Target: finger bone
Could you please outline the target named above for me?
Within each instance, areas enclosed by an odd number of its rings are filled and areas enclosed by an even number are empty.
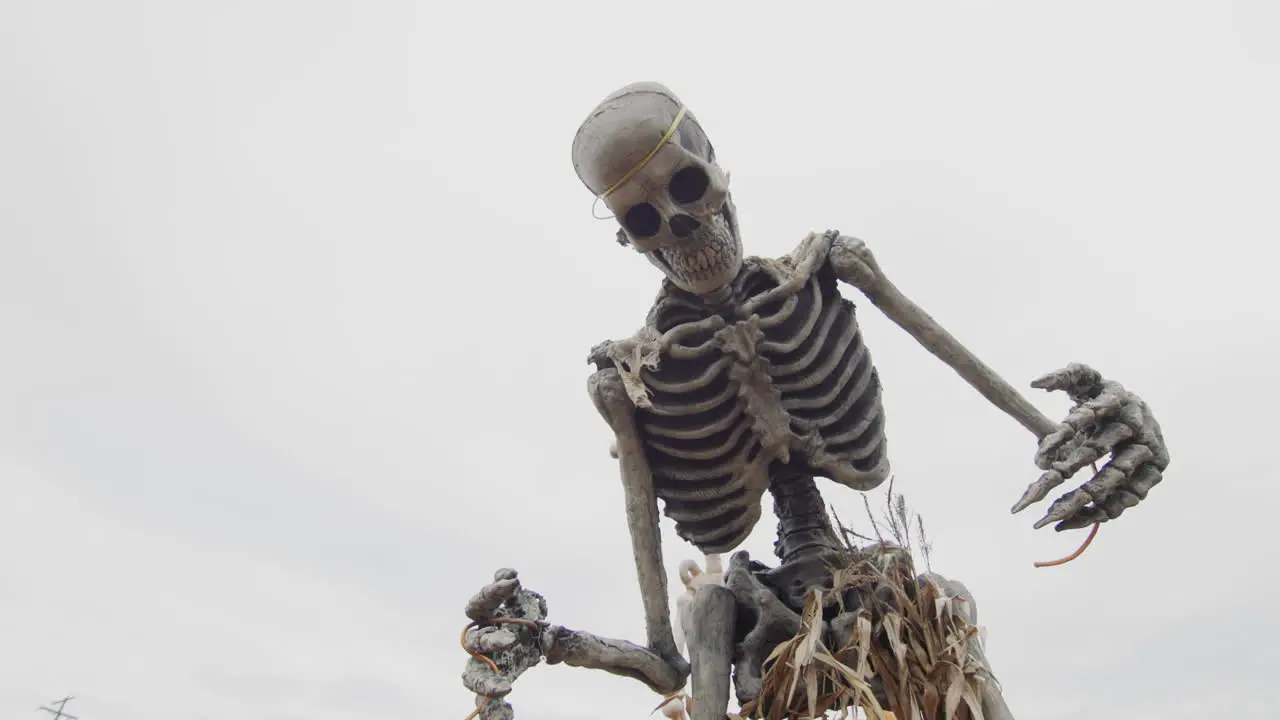
[[[1097,447],[1091,442],[1086,442],[1074,449],[1065,460],[1053,464],[1053,468],[1067,478],[1085,466],[1096,461],[1102,455],[1110,450],[1110,446]]]
[[[1145,499],[1150,489],[1161,482],[1163,478],[1159,468],[1151,464],[1146,464],[1136,470],[1130,480],[1125,484],[1125,488],[1141,499]]]
[[[1070,477],[1080,470],[1113,450],[1116,446],[1132,437],[1134,432],[1126,425],[1122,423],[1112,423],[1096,436],[1083,439],[1081,444],[1072,450],[1064,460],[1052,463],[1051,467],[1059,472],[1065,477]]]
[[[1048,470],[1057,459],[1064,447],[1069,446],[1079,436],[1075,428],[1066,423],[1062,423],[1052,432],[1041,440],[1035,459],[1036,466],[1043,470]]]
[[[1073,408],[1064,420],[1063,424],[1067,425],[1078,431],[1084,431],[1091,427],[1095,426],[1103,416],[1087,403]]]
[[[1064,482],[1065,479],[1061,473],[1052,469],[1046,472],[1026,489],[1022,497],[1013,507],[1011,512],[1015,514],[1044,498],[1050,490]]]
[[[1132,507],[1138,504],[1140,500],[1136,495],[1125,488],[1121,487],[1114,492],[1100,506],[1104,509],[1111,520],[1117,518],[1122,514],[1125,509]]]
[[[1097,502],[1104,502],[1125,480],[1131,476],[1137,467],[1151,459],[1152,453],[1146,446],[1134,444],[1124,448],[1089,481],[1082,486],[1083,490]]]
[[[1065,385],[1067,378],[1067,370],[1061,369],[1043,375],[1032,381],[1031,388],[1053,391],[1062,389]]]
[[[500,697],[509,694],[512,689],[511,681],[502,676],[494,673],[488,664],[473,657],[468,662],[462,677],[463,683],[466,688],[477,695],[492,697]]]
[[[484,654],[489,654],[511,648],[518,642],[517,636],[510,629],[491,627],[475,628],[468,631],[464,645],[469,652]]]
[[[1077,409],[1068,415],[1074,415],[1078,410],[1082,415],[1087,414],[1099,419],[1103,419],[1113,416],[1125,406],[1122,397],[1112,392],[1104,392],[1095,398],[1086,401],[1076,408]]]
[[[1086,446],[1093,448],[1099,457],[1109,452],[1118,445],[1133,438],[1136,434],[1133,428],[1123,422],[1118,422],[1107,425],[1101,432],[1086,440]]]
[[[464,613],[471,619],[479,621],[490,618],[504,602],[516,594],[520,588],[520,581],[513,577],[509,579],[501,579],[485,587],[469,600]]]
[[[1078,529],[1083,528],[1096,523],[1106,522],[1108,518],[1107,514],[1101,509],[1095,506],[1089,506],[1072,516],[1062,521],[1055,527],[1055,531],[1061,532],[1067,530]]]
[[[1039,529],[1050,524],[1061,521],[1074,516],[1092,501],[1091,495],[1081,489],[1076,489],[1065,494],[1053,503],[1044,517],[1035,524],[1034,528]]]

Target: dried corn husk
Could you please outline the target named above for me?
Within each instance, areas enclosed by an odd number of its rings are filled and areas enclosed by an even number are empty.
[[[888,523],[893,542],[884,540],[860,551],[847,541],[851,534],[841,525],[848,547],[847,562],[832,569],[832,589],[812,592],[805,602],[800,633],[777,647],[765,663],[760,697],[743,707],[738,719],[799,720],[822,718],[831,712],[850,719],[858,709],[870,720],[983,720],[981,700],[985,671],[969,653],[969,642],[978,636],[978,628],[968,624],[960,613],[959,602],[926,577],[918,580],[911,554],[912,539],[921,543],[927,561],[928,546],[918,516],[913,524],[903,499],[890,491]],[[823,610],[859,612],[849,645],[831,650]],[[842,599],[849,588],[856,588],[866,607],[844,608]],[[888,707],[881,707],[870,684],[875,676],[881,681]],[[911,538],[911,526],[918,527],[918,538]],[[880,537],[880,525],[872,520]]]

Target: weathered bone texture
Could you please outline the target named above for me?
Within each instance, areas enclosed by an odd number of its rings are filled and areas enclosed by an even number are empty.
[[[642,443],[634,423],[633,408],[628,400],[622,379],[614,369],[604,369],[592,375],[589,381],[589,392],[598,410],[614,430],[624,491],[625,507],[645,613],[648,647],[671,664],[687,674],[683,659],[677,651],[671,625],[665,569],[662,554],[658,512],[652,477]]]
[[[1037,529],[1056,522],[1057,531],[1079,528],[1113,519],[1145,498],[1149,490],[1161,481],[1171,459],[1159,425],[1144,400],[1084,364],[1073,364],[1034,380],[1032,388],[1064,391],[1076,404],[1063,423],[1053,423],[904,294],[886,276],[865,242],[829,231],[831,264],[840,278],[858,288],[878,308],[938,358],[943,360],[988,400],[1022,424],[1040,440],[1035,464],[1046,473],[1029,486],[1011,512],[1017,513],[1042,499],[1049,491],[1086,466],[1109,454],[1112,458],[1086,485],[1059,498],[1035,525]]]
[[[778,517],[777,536],[774,548],[775,555],[781,560],[781,565],[765,574],[766,581],[786,604],[797,610],[803,609],[806,598],[814,588],[828,588],[829,568],[840,565],[844,558],[843,546],[835,534],[821,496],[812,477],[805,475],[780,475],[773,482],[771,490],[774,500],[774,513]]]
[[[734,651],[735,622],[737,611],[734,594],[728,589],[715,584],[697,588],[689,606],[689,657],[692,669],[692,693],[695,700],[691,720],[723,720],[729,701],[730,678]]]
[[[680,663],[671,629],[656,506],[660,498],[679,535],[707,553],[727,552],[740,545],[760,519],[760,501],[766,489],[785,497],[790,484],[823,476],[862,490],[878,486],[889,474],[879,379],[857,324],[852,304],[840,295],[836,275],[825,259],[831,240],[812,236],[793,254],[778,260],[751,258],[744,261],[726,174],[715,162],[713,148],[695,117],[669,90],[655,83],[626,86],[602,101],[581,126],[573,144],[574,166],[583,182],[616,215],[624,239],[664,271],[668,279],[644,327],[627,341],[602,343],[589,356],[598,368],[589,385],[595,404],[614,431],[650,648],[673,664]],[[780,538],[784,575],[822,561],[809,545],[822,528],[797,515],[795,531]]]
[[[1151,488],[1161,481],[1171,459],[1160,427],[1144,400],[1117,383],[1105,379],[1095,370],[1083,364],[1073,364],[1037,379],[1032,385],[1040,389],[1065,391],[1076,404],[1064,422],[1042,440],[1035,462],[1045,473],[1027,489],[1023,497],[1012,509],[1015,513],[1041,499],[1053,488],[1086,466],[1109,454],[1112,458],[1083,486],[1062,496],[1051,505],[1044,518],[1036,523],[1037,528],[1059,521],[1059,529],[1077,528],[1114,519],[1146,497]]]
[[[794,637],[800,631],[801,623],[798,609],[793,609],[781,600],[775,590],[764,582],[760,576],[767,572],[767,567],[751,560],[747,551],[738,551],[731,556],[726,581],[748,621],[737,628],[738,646],[735,658],[734,685],[738,702],[744,704],[757,698],[760,694],[763,663],[779,644]]]
[[[696,117],[668,88],[655,83],[634,83],[611,94],[590,113],[574,137],[572,158],[579,178],[618,220],[618,240],[643,254],[667,277],[643,327],[630,338],[596,346],[588,359],[598,367],[588,384],[596,407],[613,430],[647,628],[647,649],[575,633],[576,642],[543,633],[544,653],[576,647],[582,665],[639,673],[653,688],[681,688],[690,669],[677,652],[670,619],[657,504],[675,521],[678,534],[706,553],[728,552],[740,545],[760,519],[760,500],[770,490],[779,520],[779,567],[771,569],[735,553],[725,583],[737,609],[728,623],[723,588],[699,588],[686,606],[695,683],[709,701],[694,704],[701,718],[721,712],[725,628],[732,625],[734,678],[740,700],[759,692],[759,665],[776,644],[795,633],[805,592],[830,580],[827,565],[838,551],[813,480],[821,476],[860,490],[875,488],[889,476],[880,382],[850,303],[840,295],[839,281],[850,283],[997,406],[1014,416],[1041,439],[1041,477],[1015,509],[1037,500],[1087,461],[1111,452],[1114,457],[1085,488],[1056,502],[1042,522],[1059,521],[1058,530],[1100,517],[1115,517],[1158,482],[1168,459],[1159,430],[1144,404],[1115,386],[1088,395],[1065,424],[1053,424],[889,282],[862,242],[835,233],[811,234],[790,254],[780,259],[745,257],[726,173]],[[1078,372],[1040,386],[1063,390],[1084,375]],[[485,639],[485,648],[507,642],[505,636]],[[835,618],[832,627],[848,630],[849,619]]]
[[[462,677],[464,685],[477,696],[477,705],[489,698],[479,716],[479,720],[510,720],[514,716],[512,708],[503,698],[511,692],[513,681],[540,661],[541,655],[537,633],[531,628],[515,624],[499,624],[476,627],[467,631],[464,644],[469,652],[489,656],[502,672],[496,676],[487,663],[473,657],[468,661]],[[515,570],[504,568],[494,573],[494,582],[486,586],[471,599],[465,610],[467,617],[475,622],[496,618],[540,622],[546,618],[546,602],[540,595],[522,588]]]
[[[742,263],[742,247],[737,230],[735,210],[728,189],[728,175],[715,161],[714,149],[691,110],[686,109],[670,90],[657,83],[641,82],[622,87],[601,102],[581,125],[573,141],[573,165],[583,183],[614,215],[621,226],[617,238],[641,252],[676,285],[691,293],[716,293],[736,276]]]
[[[832,587],[831,566],[849,566],[849,551],[837,545],[832,533],[829,541],[814,542],[795,560],[773,569],[751,559],[746,550],[732,554],[723,584],[693,585],[692,599],[683,608],[693,672],[693,720],[720,720],[728,710],[730,679],[739,705],[759,698],[763,663],[780,643],[792,639],[800,631],[805,589]],[[493,583],[482,589],[467,606],[468,617],[480,621],[496,618],[513,618],[536,621],[537,632],[518,625],[482,626],[467,633],[467,649],[492,656],[502,673],[496,677],[484,662],[470,659],[462,680],[480,702],[485,694],[493,697],[482,711],[481,719],[512,718],[511,708],[504,700],[514,679],[545,656],[548,662],[597,669],[637,679],[664,695],[678,690],[687,676],[653,652],[624,641],[607,639],[545,623],[546,603],[542,596],[522,588],[513,570],[499,570]],[[837,604],[833,604],[823,635],[828,648],[847,647],[860,609],[868,605],[855,589],[848,589],[839,600],[846,612],[836,614]],[[973,640],[969,651],[987,672],[982,701],[985,716],[994,720],[1013,720],[992,678],[980,644]],[[977,626],[976,603],[964,585],[931,573],[919,577],[937,582],[950,595],[965,598],[964,620]],[[796,483],[793,495],[778,504],[806,508],[820,498],[811,481]],[[873,545],[855,553],[879,559],[880,564],[900,562],[905,550],[891,546]],[[812,513],[783,514],[783,533],[790,529],[790,518],[812,518]],[[877,679],[871,685],[883,707],[889,706]]]
[[[468,660],[462,678],[464,686],[476,695],[477,705],[485,701],[479,720],[510,720],[513,716],[512,708],[503,698],[511,692],[513,681],[545,658],[546,663],[601,670],[638,680],[658,693],[671,693],[682,687],[688,675],[687,664],[677,666],[650,650],[625,641],[601,637],[587,632],[572,630],[546,623],[547,603],[540,594],[523,588],[514,569],[501,569],[495,573],[494,580],[473,597],[466,607],[467,616],[481,625],[467,631],[464,644],[468,651],[489,657],[499,667],[496,675],[487,663],[474,657]],[[532,622],[536,628],[521,624],[503,624],[502,620]]]
[[[831,568],[848,565],[847,550],[837,538],[820,495],[812,478],[806,476],[790,477],[782,476],[773,489],[774,509],[779,521],[775,553],[783,563],[772,569],[751,559],[746,550],[733,553],[726,575],[726,584],[737,599],[739,623],[735,637],[737,642],[734,681],[736,697],[740,705],[754,700],[760,695],[763,663],[779,644],[794,637],[799,631],[806,598],[815,588],[831,589]],[[846,607],[856,609],[863,605],[852,589],[843,600]]]
[[[816,236],[781,261],[749,258],[723,302],[709,303],[667,283],[644,328],[630,339],[597,345],[589,359],[602,369],[616,368],[628,388],[657,497],[663,500],[665,514],[675,520],[677,533],[706,553],[730,552],[744,540],[760,519],[760,499],[777,476],[808,477],[818,474],[863,491],[877,486],[889,476],[879,378],[859,329],[852,304],[840,295],[836,276],[825,263],[824,239]]]

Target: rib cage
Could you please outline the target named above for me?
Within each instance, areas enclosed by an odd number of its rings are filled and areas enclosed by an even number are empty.
[[[743,306],[782,284],[775,265],[749,258],[734,287],[733,300],[714,310],[668,287],[650,315],[649,327],[661,334],[676,328],[689,332],[663,351],[657,368],[641,371],[651,405],[637,410],[637,423],[665,514],[675,520],[678,534],[706,553],[730,551],[745,539],[760,519],[762,494],[781,469],[826,477],[858,489],[871,489],[888,475],[879,379],[855,318],[854,306],[840,295],[834,273],[827,263],[792,294],[771,298],[752,313]],[[718,328],[706,320],[715,314],[725,321]]]

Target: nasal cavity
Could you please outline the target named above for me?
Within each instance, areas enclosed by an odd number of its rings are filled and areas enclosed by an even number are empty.
[[[672,233],[678,237],[683,238],[687,236],[699,227],[700,222],[689,215],[679,214],[672,217],[669,222]]]

